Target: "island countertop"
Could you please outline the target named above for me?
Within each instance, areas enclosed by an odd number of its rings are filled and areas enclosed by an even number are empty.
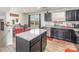
[[[23,32],[16,35],[16,36],[24,39],[29,41],[35,38],[45,32],[47,31],[43,29],[32,29],[29,31]]]

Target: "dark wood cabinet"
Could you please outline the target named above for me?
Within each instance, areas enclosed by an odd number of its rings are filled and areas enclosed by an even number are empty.
[[[79,45],[79,37],[77,35],[76,43],[78,43]]]
[[[55,28],[51,28],[51,37],[61,40],[69,41],[70,42],[74,42],[75,44],[76,40],[76,35],[74,30],[69,29],[65,29]]]
[[[56,38],[62,39],[66,38],[64,37],[65,31],[61,29],[57,31],[59,32],[57,33],[58,37]]]
[[[71,32],[68,30],[66,30],[65,33],[65,40],[69,41],[73,41],[71,39]]]
[[[29,51],[34,52],[41,52],[41,36],[36,37],[35,39],[31,40],[30,44],[31,50]]]
[[[41,40],[39,41],[32,46],[31,48],[31,52],[41,52]]]
[[[79,10],[68,10],[70,11],[66,11],[66,21],[79,21]]]
[[[51,36],[51,37],[59,39],[64,39],[64,30],[52,28],[51,31],[52,29]]]
[[[40,52],[41,50],[41,36],[40,36],[36,38],[30,41],[30,42],[21,38],[17,37],[16,38],[16,51],[19,52]]]
[[[47,40],[46,31],[43,35],[42,33],[42,41],[41,48],[42,46],[42,51],[44,51],[47,44]]]
[[[56,31],[53,31],[53,35],[55,36],[52,37],[57,38],[58,38],[58,31],[54,29]]]
[[[76,21],[76,10],[72,10],[71,13],[71,19],[72,21]]]
[[[77,10],[76,13],[76,21],[79,21],[79,10]]]
[[[26,36],[25,33],[22,33],[23,35],[24,36],[21,38],[22,37],[16,36],[16,52],[40,52],[44,51],[45,48],[47,44],[47,40],[46,31],[43,32],[43,33],[39,35],[34,38],[34,35],[33,38],[31,40],[27,39],[28,38],[27,36],[26,39],[24,38],[22,38],[25,36]],[[32,34],[31,33],[31,35],[32,35]],[[21,34],[21,36],[22,36],[22,35]]]
[[[66,11],[66,21],[68,21],[72,20],[71,17],[71,11]]]
[[[66,11],[66,20],[69,21],[75,21],[76,19],[75,15],[76,11],[74,10],[69,10],[71,11]]]
[[[30,49],[29,45],[30,45],[29,41],[26,40],[22,38],[18,37],[16,37],[16,52],[26,52],[30,51],[29,47]]]
[[[45,21],[52,21],[51,14],[52,13],[45,13]]]

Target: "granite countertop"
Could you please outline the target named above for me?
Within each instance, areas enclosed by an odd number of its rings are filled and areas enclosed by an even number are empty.
[[[29,41],[35,38],[45,32],[47,31],[43,29],[33,29],[31,30],[26,32],[22,32],[22,33],[16,35],[16,36],[24,39]]]
[[[76,31],[79,31],[79,28],[72,28],[74,27],[68,28],[57,26],[43,26],[46,27],[50,27],[54,28],[65,29],[72,29]]]
[[[79,28],[68,28],[57,26],[43,26],[46,27],[50,27],[54,28],[65,29],[72,29],[76,32],[77,31],[79,31]],[[79,33],[77,33],[76,34],[79,38]]]
[[[58,27],[54,27],[52,28],[56,28],[67,29],[73,29],[78,37],[79,37],[79,33],[76,33],[76,31],[79,31],[79,28],[70,28]]]

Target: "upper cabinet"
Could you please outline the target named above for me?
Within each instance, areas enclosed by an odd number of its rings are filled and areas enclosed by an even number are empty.
[[[52,21],[51,13],[47,12],[49,13],[45,13],[45,21]]]
[[[76,13],[76,21],[79,21],[79,10],[77,10]]]
[[[79,21],[79,10],[68,10],[70,11],[66,11],[66,21]]]

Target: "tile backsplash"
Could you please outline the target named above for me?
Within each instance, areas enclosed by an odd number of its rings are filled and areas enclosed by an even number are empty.
[[[56,21],[58,22],[47,22],[46,21],[45,26],[50,26],[48,27],[55,26],[65,27],[72,28],[79,28],[79,22],[77,21],[78,22],[74,21],[69,21],[71,22],[62,21],[64,22],[60,21],[62,22]]]
[[[68,27],[77,28],[79,28],[79,23],[77,22],[57,22],[53,24],[55,25],[53,26],[61,26],[66,27],[64,26]]]

